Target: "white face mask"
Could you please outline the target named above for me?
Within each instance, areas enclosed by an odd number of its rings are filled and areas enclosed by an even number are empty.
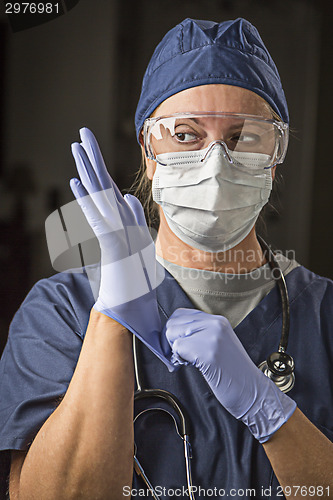
[[[240,243],[249,233],[254,225],[262,208],[268,201],[272,187],[271,169],[264,169],[263,165],[267,164],[267,155],[256,153],[249,153],[233,152],[233,157],[240,163],[230,163],[226,157],[223,146],[218,143],[211,147],[198,151],[175,153],[166,153],[157,155],[156,160],[164,164],[157,163],[152,185],[153,200],[161,206],[169,226],[175,235],[192,247],[208,252],[226,251]],[[246,166],[242,165],[246,161]]]

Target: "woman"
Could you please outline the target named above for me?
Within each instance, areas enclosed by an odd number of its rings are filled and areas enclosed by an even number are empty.
[[[285,495],[300,498],[305,496],[330,497],[333,486],[333,390],[328,376],[333,356],[329,316],[333,304],[332,284],[282,256],[279,261],[286,278],[291,306],[291,335],[288,349],[296,361],[296,383],[287,396],[256,366],[277,348],[281,330],[281,301],[273,276],[264,274],[269,268],[255,232],[256,219],[269,196],[277,164],[283,161],[287,144],[288,111],[277,70],[254,26],[242,19],[221,23],[187,19],[168,33],[156,49],[146,72],[136,115],[137,137],[144,151],[147,176],[152,183],[153,199],[160,205],[156,255],[139,201],[128,194],[123,198],[107,172],[93,134],[85,128],[81,132],[81,144],[72,145],[80,179],[71,180],[71,187],[101,246],[100,288],[95,301],[86,275],[69,273],[41,281],[34,287],[13,320],[9,339],[2,361],[1,449],[11,451],[10,498],[83,498],[120,498],[130,496],[143,496],[143,485],[133,472],[133,406],[134,376],[131,331],[143,341],[141,365],[146,386],[169,390],[179,398],[188,412],[191,428],[193,483],[199,488],[197,496],[275,498]],[[148,415],[136,424],[136,451],[148,477],[164,498],[188,495],[179,489],[187,483],[180,445],[167,417]]]

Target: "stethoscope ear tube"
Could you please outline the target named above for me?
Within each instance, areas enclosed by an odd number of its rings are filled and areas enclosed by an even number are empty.
[[[290,322],[290,307],[287,287],[283,273],[278,263],[272,250],[262,238],[258,235],[257,237],[260,244],[272,271],[273,276],[277,283],[280,293],[282,305],[282,326],[281,337],[277,352],[273,352],[267,359],[258,366],[266,376],[273,380],[278,387],[285,393],[289,391],[293,388],[295,382],[294,367],[294,360],[286,351],[288,346]]]
[[[152,496],[155,500],[160,500],[160,498],[156,493],[145,472],[138,459],[137,458],[135,454],[134,457],[134,469],[137,475],[142,478],[142,479],[150,492]]]

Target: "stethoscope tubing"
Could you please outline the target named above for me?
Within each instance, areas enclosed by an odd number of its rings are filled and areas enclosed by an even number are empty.
[[[288,292],[286,283],[284,275],[275,257],[274,253],[269,246],[263,239],[261,236],[257,235],[258,240],[265,255],[265,253],[269,265],[271,269],[275,280],[279,288],[281,298],[282,314],[282,325],[281,336],[278,349],[279,352],[286,352],[288,344],[289,337],[290,323],[290,306]],[[277,273],[277,276],[273,274]]]

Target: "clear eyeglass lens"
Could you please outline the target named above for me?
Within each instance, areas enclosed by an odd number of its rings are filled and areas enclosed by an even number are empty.
[[[230,114],[186,114],[182,115],[176,115],[154,119],[148,119],[145,131],[145,140],[147,151],[154,160],[159,154],[202,150],[206,148],[214,141],[222,141],[227,148],[230,158],[236,161],[239,157],[239,153],[253,153],[267,155],[266,167],[278,163],[284,153],[284,134],[278,122],[250,115]]]

